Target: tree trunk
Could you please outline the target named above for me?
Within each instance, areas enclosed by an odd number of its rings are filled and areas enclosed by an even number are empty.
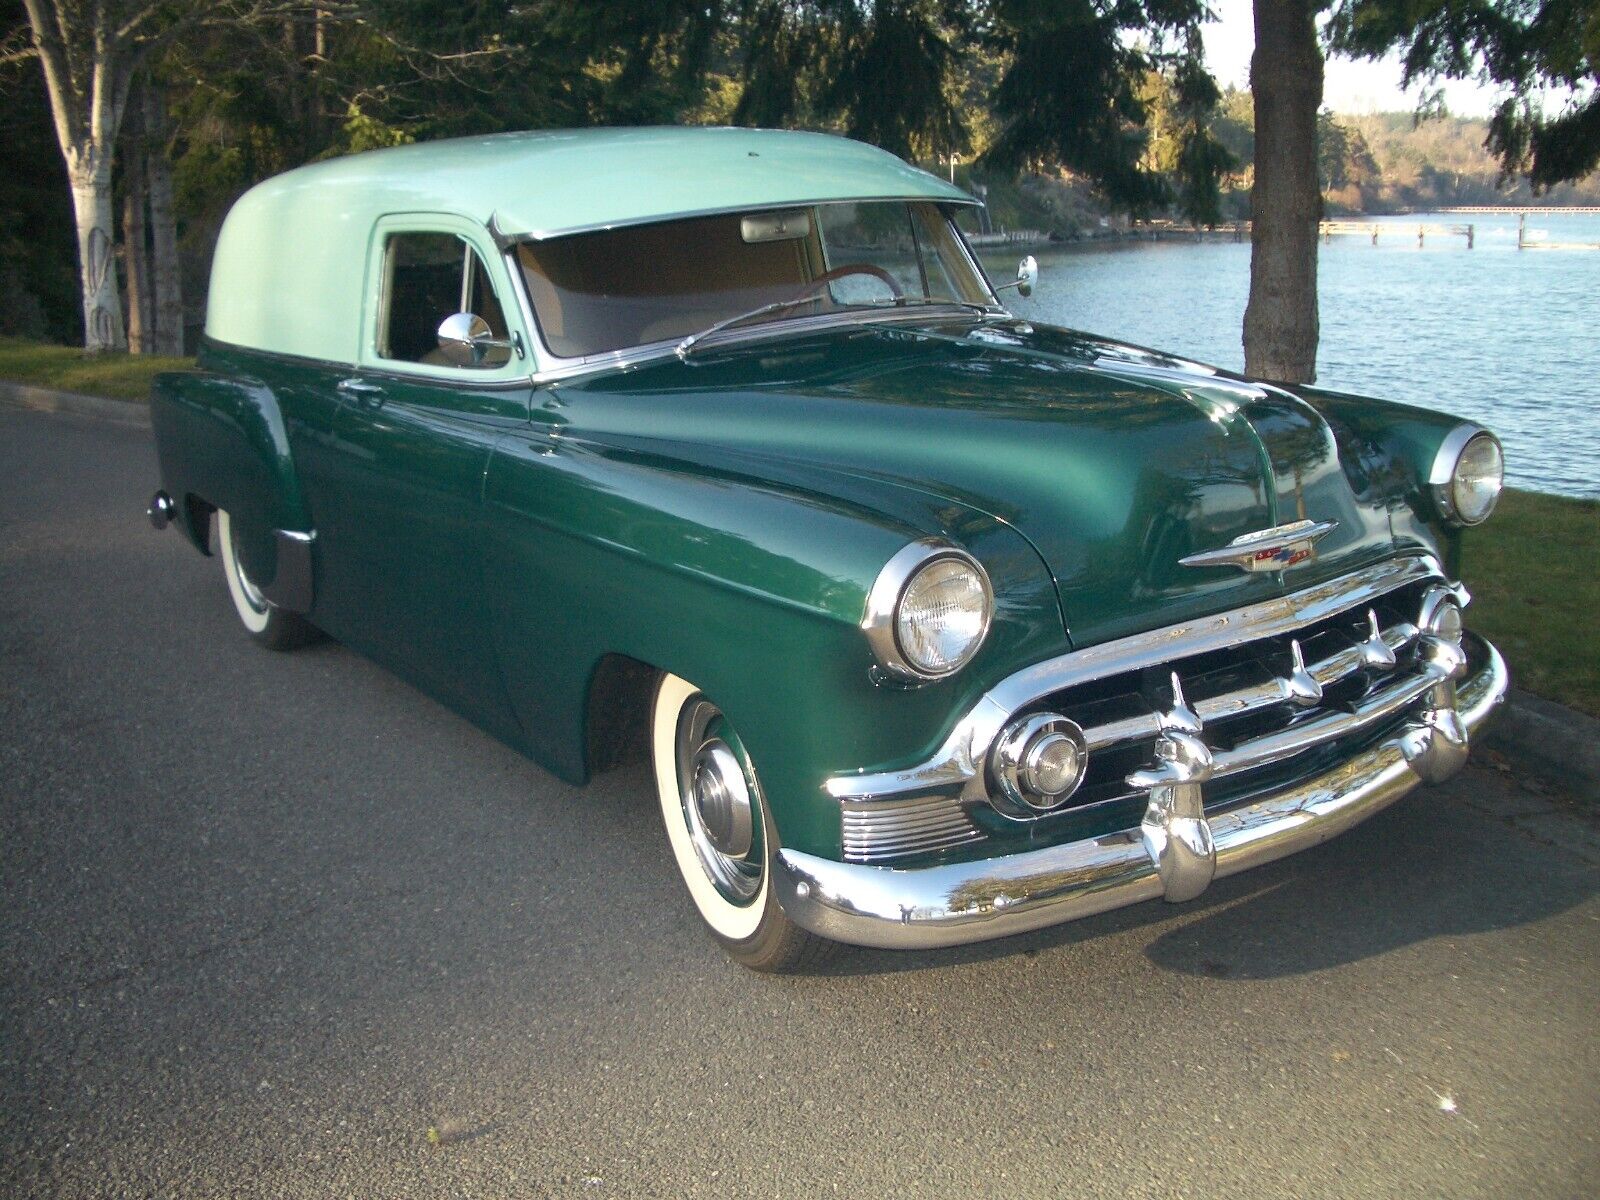
[[[69,165],[69,179],[73,202],[78,245],[86,349],[92,353],[126,350],[123,318],[114,267],[114,208],[109,158],[103,166],[84,167],[77,164]]]
[[[90,5],[24,0],[33,42],[43,70],[58,142],[67,169],[77,235],[86,349],[93,353],[127,348],[114,261],[115,210],[112,187],[113,156],[131,77],[129,40],[115,28],[114,15],[103,2]]]
[[[1316,0],[1254,0],[1255,46],[1250,69],[1255,115],[1255,176],[1252,197],[1252,246],[1250,295],[1243,326],[1246,373],[1261,379],[1290,382],[1314,382],[1319,331],[1317,301],[1317,226],[1322,213],[1316,154],[1316,128],[1323,88],[1323,61],[1315,26]]]
[[[152,244],[152,277],[154,300],[155,354],[180,356],[184,349],[184,315],[182,299],[181,272],[174,213],[171,165],[167,153],[166,120],[163,94],[157,84],[151,82],[144,90],[144,119],[149,152],[146,159]]]
[[[124,122],[123,183],[123,207],[122,224],[127,305],[127,337],[129,349],[134,354],[153,353],[152,303],[146,217],[148,198],[144,166],[146,150],[140,110],[136,105],[131,107]]]

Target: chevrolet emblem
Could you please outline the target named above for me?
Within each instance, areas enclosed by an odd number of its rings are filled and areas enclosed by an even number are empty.
[[[1338,527],[1338,521],[1304,520],[1241,535],[1224,547],[1193,554],[1179,560],[1182,565],[1193,567],[1231,566],[1247,572],[1262,572],[1286,570],[1312,561],[1316,555],[1315,543]]]

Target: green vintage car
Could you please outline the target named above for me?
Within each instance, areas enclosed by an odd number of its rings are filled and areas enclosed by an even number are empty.
[[[918,949],[999,937],[1154,897],[1189,901],[1221,877],[1316,844],[1462,766],[1470,738],[1508,688],[1502,657],[1461,625],[1460,530],[1488,517],[1502,484],[1501,447],[1487,431],[1437,413],[1305,387],[1275,387],[1128,345],[1017,319],[999,298],[1037,273],[994,287],[956,227],[967,194],[879,150],[828,135],[727,129],[619,129],[478,137],[369,153],[301,168],[253,188],[231,210],[216,250],[199,371],[160,378],[151,401],[162,474],[150,515],[221,558],[238,618],[260,644],[284,650],[322,632],[358,649],[573,783],[626,761],[649,761],[671,852],[699,916],[734,959],[760,970],[796,969],[834,942]],[[596,883],[618,909],[629,905],[626,879]]]

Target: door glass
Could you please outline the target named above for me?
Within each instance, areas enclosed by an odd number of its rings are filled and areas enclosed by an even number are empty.
[[[386,242],[386,275],[377,353],[387,359],[460,369],[445,356],[438,343],[438,327],[445,318],[457,312],[470,312],[486,320],[492,338],[504,340],[508,337],[505,317],[480,258],[459,236],[441,233],[409,233],[391,235]],[[510,359],[509,347],[490,348],[478,369],[502,366]]]

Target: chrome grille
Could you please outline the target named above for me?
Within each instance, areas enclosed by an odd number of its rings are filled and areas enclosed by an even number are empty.
[[[1464,646],[1424,632],[1427,597],[1447,596],[1465,605],[1465,591],[1447,582],[1437,560],[1419,555],[1380,562],[1280,597],[1076,650],[1025,668],[999,682],[955,724],[935,755],[911,767],[836,775],[825,781],[825,792],[841,807],[844,858],[859,862],[904,858],[988,839],[1051,838],[1051,822],[1094,811],[1134,828],[1151,806],[1175,789],[1210,812],[1224,811],[1249,797],[1331,767],[1404,722],[1449,725],[1456,680],[1467,672]],[[1006,729],[1039,713],[1062,714],[1082,727],[1089,750],[1086,778],[1065,805],[1034,817],[1001,813],[992,806],[992,758]],[[1180,770],[1189,772],[1183,784],[1170,783]]]
[[[1416,623],[1425,584],[1410,584],[1372,601],[1294,629],[1053,693],[1030,707],[1062,713],[1081,724],[1090,753],[1090,774],[1065,812],[1143,795],[1162,772],[1157,749],[1165,729],[1193,724],[1210,755],[1209,780],[1223,780],[1371,730],[1410,709],[1434,687],[1450,680],[1456,661],[1439,662],[1436,641],[1421,634]],[[1217,782],[1207,787],[1207,805],[1227,800],[1235,789]]]
[[[1415,625],[1403,620],[1381,629],[1375,609],[1367,610],[1368,636],[1359,643],[1350,645],[1306,666],[1299,639],[1290,639],[1289,670],[1267,680],[1190,702],[1202,722],[1213,723],[1290,702],[1300,708],[1320,702],[1328,689],[1361,670],[1389,672],[1398,666],[1400,655],[1412,645],[1419,633]],[[1091,751],[1134,739],[1157,736],[1161,727],[1161,712],[1151,712],[1084,728],[1084,736]],[[1315,686],[1310,688],[1294,677],[1302,672]]]
[[[843,856],[846,861],[867,862],[948,848],[978,840],[983,836],[956,800],[945,795],[866,804],[845,803],[842,814]]]

